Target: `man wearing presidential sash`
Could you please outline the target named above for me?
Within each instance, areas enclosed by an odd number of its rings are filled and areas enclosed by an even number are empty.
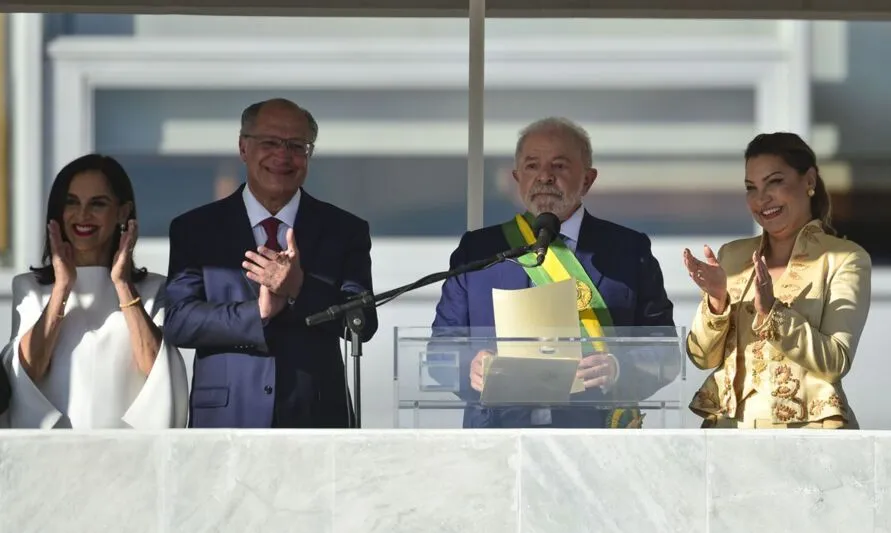
[[[529,268],[513,262],[503,262],[487,269],[462,275],[444,282],[433,325],[435,331],[494,328],[492,289],[521,289],[569,279],[575,279],[581,336],[599,337],[611,328],[673,326],[673,306],[665,292],[662,273],[646,235],[588,214],[581,202],[597,178],[589,135],[580,127],[567,119],[549,118],[535,122],[522,131],[516,147],[514,176],[526,210],[505,223],[465,233],[450,259],[451,268],[513,248],[534,243],[533,221],[540,213],[551,212],[561,220],[560,235],[549,247],[543,265]],[[572,396],[581,396],[589,407],[548,409],[520,407],[487,408],[479,404],[486,352],[471,353],[462,359],[459,396],[469,403],[464,416],[464,427],[553,427],[574,428],[641,427],[642,415],[634,406],[618,409],[597,409],[590,403],[609,399],[612,390],[635,391],[636,400],[643,400],[676,377],[676,372],[662,373],[655,382],[639,373],[633,364],[622,362],[604,350],[589,349],[579,365],[578,376],[584,381],[585,391]]]

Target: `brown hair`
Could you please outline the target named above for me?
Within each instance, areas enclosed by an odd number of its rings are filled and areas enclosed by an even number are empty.
[[[784,162],[802,175],[813,168],[816,174],[816,182],[813,195],[810,200],[812,219],[820,221],[824,231],[831,235],[837,235],[837,231],[833,227],[831,223],[831,200],[823,180],[819,172],[815,154],[808,144],[796,134],[788,132],[760,133],[747,146],[745,153],[745,160],[764,155],[771,155],[781,158]]]

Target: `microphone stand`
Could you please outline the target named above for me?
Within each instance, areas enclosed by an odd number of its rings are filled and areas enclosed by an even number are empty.
[[[365,314],[361,307],[348,310],[344,312],[344,319],[346,326],[350,333],[350,339],[351,355],[353,363],[354,415],[354,420],[355,428],[361,428],[361,378],[360,371],[361,369],[360,360],[362,356],[362,347],[361,334],[364,329],[366,321]],[[307,319],[307,324],[309,325],[309,319]]]
[[[321,312],[306,317],[306,326],[315,326],[332,320],[341,319],[345,322],[345,328],[350,331],[350,341],[354,372],[353,377],[354,399],[353,397],[355,424],[355,428],[361,428],[361,397],[360,362],[362,355],[362,344],[361,335],[366,323],[364,309],[382,305],[410,291],[469,272],[483,270],[501,262],[520,257],[534,249],[534,245],[507,250],[489,258],[473,261],[450,270],[436,273],[426,276],[412,283],[382,293],[376,294],[366,291],[351,297],[345,303],[332,306]]]

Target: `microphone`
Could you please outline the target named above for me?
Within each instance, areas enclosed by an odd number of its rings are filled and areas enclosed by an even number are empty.
[[[346,297],[346,302],[359,301],[363,304],[373,304],[373,295],[360,284],[346,279],[343,284],[339,287],[340,292]],[[335,305],[307,317],[305,321],[308,326],[314,326],[338,318],[343,310],[343,305]],[[308,275],[332,287],[336,287],[334,280],[318,275],[310,274]],[[354,304],[356,309],[361,309],[360,305]]]
[[[536,254],[537,265],[541,265],[544,261],[547,250],[552,241],[559,235],[560,222],[558,217],[552,213],[548,212],[543,212],[534,220],[533,230],[538,238],[532,247],[532,251]]]

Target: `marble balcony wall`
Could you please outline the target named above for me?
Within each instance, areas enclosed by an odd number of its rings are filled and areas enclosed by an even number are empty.
[[[0,527],[3,532],[71,531],[164,532],[243,531],[382,532],[481,532],[492,533],[681,531],[686,532],[891,532],[888,492],[891,488],[891,433],[881,432],[647,430],[643,431],[427,431],[295,432],[190,430],[159,433],[113,432],[39,432],[9,431],[0,433],[0,498],[4,503]]]

